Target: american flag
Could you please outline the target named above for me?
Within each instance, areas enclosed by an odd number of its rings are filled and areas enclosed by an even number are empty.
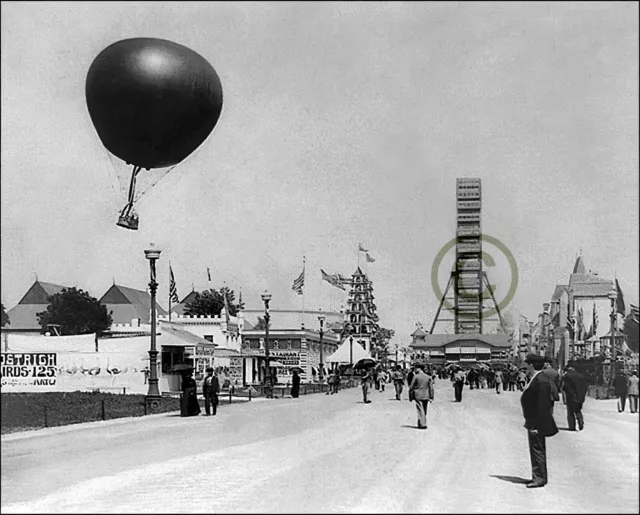
[[[296,292],[299,296],[303,294],[304,281],[305,271],[305,266],[303,263],[303,269],[299,276],[295,279],[292,286],[292,290]]]
[[[174,304],[178,304],[179,302],[175,280],[171,265],[170,266],[170,284],[169,293],[170,301],[174,303]]]

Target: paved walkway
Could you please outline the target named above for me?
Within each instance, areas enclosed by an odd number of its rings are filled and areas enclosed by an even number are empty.
[[[463,404],[453,403],[453,389],[447,381],[437,381],[436,402],[429,406],[429,430],[415,430],[415,408],[407,400],[395,401],[390,388],[383,393],[372,391],[372,404],[362,404],[359,389],[344,390],[337,396],[317,395],[224,407],[216,417],[180,418],[173,413],[123,421],[98,422],[67,432],[44,430],[39,435],[21,439],[14,435],[2,438],[2,512],[38,513],[243,512],[311,513],[326,512],[374,513],[386,512],[619,513],[638,513],[640,506],[638,491],[638,415],[617,412],[614,401],[585,401],[586,430],[579,433],[563,431],[548,441],[550,483],[546,488],[529,490],[521,483],[531,474],[525,433],[521,416],[518,392],[464,391]],[[566,428],[564,405],[556,404],[558,426]]]

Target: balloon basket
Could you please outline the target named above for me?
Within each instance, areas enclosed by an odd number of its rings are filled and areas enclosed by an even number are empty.
[[[138,230],[138,221],[139,223],[138,217],[134,216],[122,215],[118,219],[117,226],[119,226],[131,230]]]

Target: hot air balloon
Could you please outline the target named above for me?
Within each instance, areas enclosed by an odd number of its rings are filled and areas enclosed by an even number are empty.
[[[134,230],[138,229],[138,217],[132,208],[136,198],[136,182],[140,172],[153,174],[155,169],[174,166],[181,162],[205,141],[217,123],[222,109],[222,87],[217,73],[206,59],[191,49],[170,41],[153,38],[134,38],[116,42],[104,49],[95,59],[89,69],[86,81],[86,98],[89,114],[101,141],[109,152],[133,167],[130,180],[127,205],[121,211],[117,225]]]

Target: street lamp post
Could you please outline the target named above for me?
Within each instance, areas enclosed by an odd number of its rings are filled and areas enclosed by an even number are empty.
[[[272,297],[270,293],[266,290],[261,296],[264,304],[265,322],[265,383],[270,373],[269,364],[270,357],[269,350],[269,328],[270,322],[269,303]]]
[[[320,383],[323,384],[324,378],[324,374],[323,351],[323,336],[324,334],[323,325],[326,317],[323,315],[319,315],[318,318],[320,325],[319,337],[320,339],[319,346],[320,344],[320,356],[319,371],[319,375]]]
[[[154,411],[159,407],[161,400],[161,395],[158,387],[157,358],[158,352],[156,348],[156,293],[158,285],[156,281],[156,260],[160,258],[161,251],[151,244],[149,249],[145,250],[145,257],[150,261],[150,281],[149,285],[151,298],[151,341],[149,353],[150,360],[149,383],[148,392],[145,401],[148,411]]]
[[[353,363],[353,336],[350,336],[349,341],[350,339],[350,364],[352,367]]]
[[[608,296],[611,300],[610,330],[611,339],[610,354],[610,363],[611,361],[610,370],[610,383],[612,387],[615,379],[616,365],[616,358],[617,360],[615,344],[616,330],[616,306],[617,292],[614,287]]]

